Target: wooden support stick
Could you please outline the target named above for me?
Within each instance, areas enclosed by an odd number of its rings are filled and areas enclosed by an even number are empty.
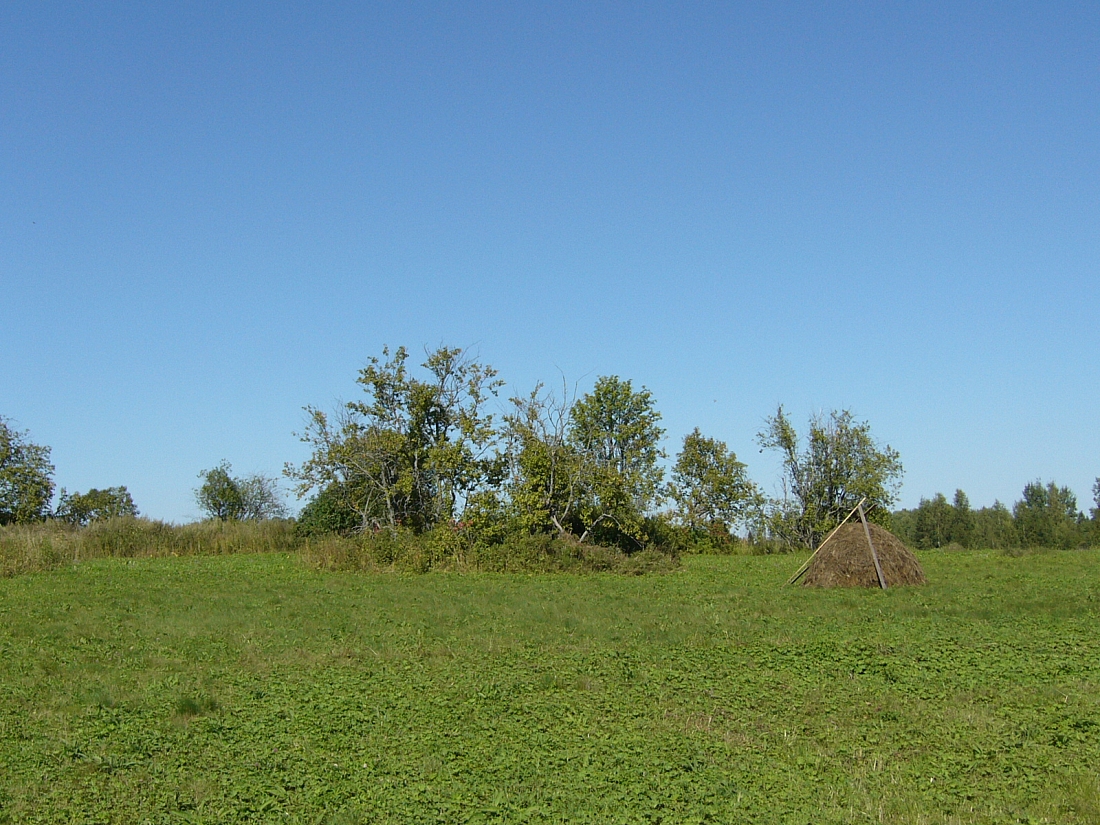
[[[877,553],[873,544],[869,527],[861,503],[857,506],[864,529],[880,585],[883,590],[887,589],[887,585],[880,563]]]
[[[858,510],[866,499],[864,496],[860,501],[826,538],[825,540],[821,542],[813,553],[787,582],[788,585],[795,583],[806,571],[811,563],[818,553],[833,536]]]

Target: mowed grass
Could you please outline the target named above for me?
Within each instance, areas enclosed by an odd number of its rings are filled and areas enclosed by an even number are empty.
[[[801,560],[794,557],[694,557],[668,576],[375,575],[318,572],[289,555],[100,560],[0,581],[0,822],[131,823],[585,822],[968,823],[1100,821],[1100,552],[1082,551],[1012,557],[982,552],[920,554],[931,585],[890,591],[822,591],[780,586]]]

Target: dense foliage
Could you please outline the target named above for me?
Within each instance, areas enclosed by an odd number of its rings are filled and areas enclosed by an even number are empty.
[[[963,490],[957,490],[952,503],[941,493],[920,501],[918,508],[893,512],[892,521],[894,532],[910,545],[922,549],[945,547],[1008,549],[1040,547],[1069,548],[1100,544],[1100,478],[1093,490],[1097,501],[1090,520],[1078,509],[1075,495],[1067,487],[1051,482],[1045,485],[1039,481],[1026,483],[1021,498],[1010,510],[1000,502],[975,510],[970,507],[969,500]]]
[[[888,445],[880,446],[871,435],[869,423],[857,421],[850,411],[844,410],[811,416],[805,446],[781,405],[757,436],[761,447],[779,452],[782,462],[781,496],[769,503],[766,520],[767,530],[774,536],[791,546],[814,547],[862,500],[870,518],[888,526],[890,509],[896,499],[903,469],[898,452]]]
[[[511,399],[511,410],[499,424],[485,408],[502,384],[495,371],[463,351],[444,347],[426,355],[423,378],[411,374],[404,347],[371,360],[358,377],[366,398],[348,403],[334,414],[307,407],[309,421],[302,438],[312,449],[312,456],[301,465],[286,467],[302,495],[313,491],[339,500],[339,508],[358,514],[358,530],[425,533],[457,524],[485,548],[525,535],[553,534],[562,539],[601,543],[638,551],[653,543],[645,525],[662,501],[663,483],[660,417],[650,392],[616,376],[599,377],[592,391],[579,399],[552,396],[537,388],[530,396]]]
[[[424,379],[409,375],[407,350],[402,346],[392,353],[384,348],[382,358],[373,357],[357,378],[365,394],[364,400],[349,402],[333,416],[317,408],[307,408],[309,423],[300,438],[312,448],[312,456],[300,466],[287,465],[286,473],[297,482],[299,494],[326,488],[341,493],[344,504],[359,515],[361,529],[426,530],[455,517],[482,486],[499,475],[491,451],[496,436],[491,415],[485,412],[486,401],[501,386],[493,369],[477,362],[460,349],[442,347],[427,356]]]
[[[258,521],[287,517],[286,507],[279,492],[276,480],[261,474],[253,474],[242,477],[233,477],[231,464],[224,460],[217,467],[199,473],[203,483],[195,492],[196,502],[207,518],[233,521],[240,520],[253,520]]]
[[[0,525],[26,523],[42,520],[49,515],[54,486],[53,479],[54,467],[50,462],[50,448],[34,444],[29,440],[28,433],[13,429],[8,419],[0,416]]]
[[[598,378],[592,392],[577,400],[546,393],[539,386],[530,396],[512,398],[513,412],[505,417],[503,461],[508,470],[502,493],[511,527],[532,534],[555,532],[561,538],[572,537],[582,543],[591,538],[629,550],[642,548],[654,540],[645,521],[661,501],[663,473],[659,443],[664,431],[650,391],[634,389],[631,382],[614,376]]]
[[[63,487],[60,492],[58,504],[54,513],[55,518],[73,525],[84,526],[92,522],[115,518],[134,517],[138,516],[138,510],[131,495],[125,486],[105,488],[101,490],[93,488],[86,493],[68,493]]]
[[[283,467],[299,497],[307,500],[296,521],[298,538],[357,537],[359,549],[336,554],[361,560],[386,556],[374,550],[387,542],[416,549],[402,566],[454,569],[501,569],[532,567],[517,559],[510,567],[499,560],[514,552],[527,559],[529,547],[554,548],[547,557],[572,558],[578,545],[602,546],[623,553],[742,552],[763,553],[814,548],[862,500],[867,515],[919,549],[952,546],[980,548],[1075,547],[1100,542],[1100,477],[1093,489],[1096,506],[1086,516],[1071,489],[1051,483],[1030,482],[1011,510],[999,502],[975,510],[960,489],[951,502],[939,492],[912,510],[892,512],[903,470],[899,452],[874,438],[869,424],[845,409],[814,414],[801,436],[781,404],[756,436],[760,447],[778,453],[782,467],[776,496],[766,495],[725,443],[693,429],[672,462],[661,447],[665,432],[653,393],[619,376],[599,376],[589,392],[578,397],[563,379],[560,393],[538,384],[532,392],[511,397],[501,415],[490,411],[503,383],[495,370],[464,349],[440,346],[416,368],[404,346],[370,359],[357,378],[364,395],[330,413],[310,406],[301,439],[311,448],[306,461]],[[0,415],[0,526],[53,519],[77,526],[138,516],[137,506],[124,485],[61,495],[51,511],[54,486],[49,447],[37,445]],[[227,461],[200,473],[194,499],[206,519],[257,522],[289,515],[276,479],[258,473],[238,478]],[[442,556],[431,548],[450,547]]]
[[[348,503],[348,497],[341,489],[339,482],[333,482],[315,494],[297,515],[296,524],[298,533],[303,536],[334,534],[346,535],[355,531],[361,524],[360,516]]]
[[[730,544],[732,536],[743,529],[747,530],[758,524],[760,511],[764,501],[762,494],[748,476],[746,467],[723,441],[706,437],[697,428],[686,436],[672,471],[672,479],[667,488],[667,494],[675,506],[670,514],[673,523],[686,531],[695,542],[716,545],[719,549]]]

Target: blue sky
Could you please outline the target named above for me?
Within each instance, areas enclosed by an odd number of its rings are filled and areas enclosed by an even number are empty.
[[[0,412],[53,450],[57,483],[72,490],[126,484],[144,514],[178,522],[198,517],[192,494],[199,471],[227,458],[238,472],[274,473],[306,456],[296,437],[306,404],[328,407],[356,395],[356,371],[384,346],[470,345],[519,393],[562,375],[586,388],[600,375],[617,374],[651,389],[664,416],[670,453],[694,426],[729,443],[766,489],[775,489],[776,460],[758,452],[753,436],[781,401],[802,424],[815,411],[849,407],[900,453],[907,470],[900,505],[962,486],[975,505],[1014,501],[1029,479],[1067,483],[1086,507],[1100,466],[1100,15],[1093,3],[569,4],[18,3],[0,7]]]

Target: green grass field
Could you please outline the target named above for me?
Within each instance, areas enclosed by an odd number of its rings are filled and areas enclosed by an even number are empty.
[[[1058,822],[1100,822],[1100,551],[1020,555],[973,552],[920,554],[931,584],[920,589],[848,592],[781,588],[799,557],[694,557],[669,575],[374,575],[317,572],[289,554],[98,560],[0,581],[0,823],[695,822]]]

